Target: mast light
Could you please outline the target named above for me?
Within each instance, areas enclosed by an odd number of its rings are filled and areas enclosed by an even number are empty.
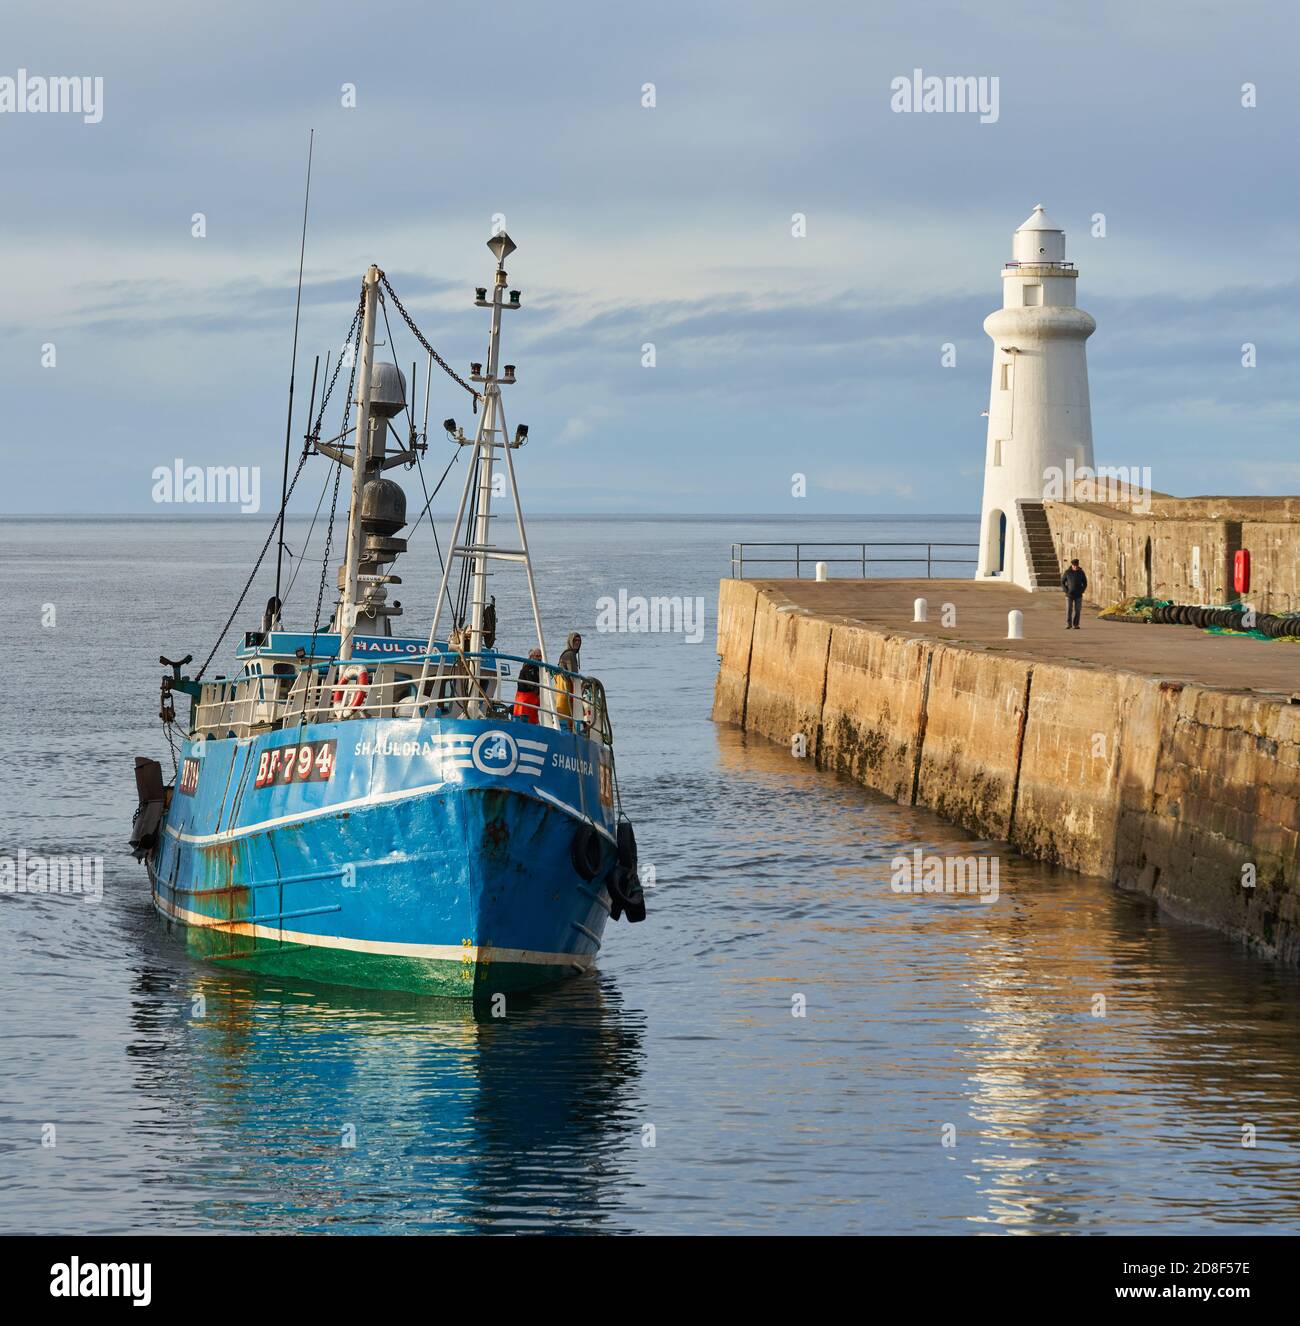
[[[503,229],[487,241],[487,245],[497,259],[499,265],[507,258],[518,247]]]

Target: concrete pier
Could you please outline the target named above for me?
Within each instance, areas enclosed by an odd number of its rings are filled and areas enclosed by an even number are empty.
[[[1102,620],[1086,607],[1081,631],[1064,630],[1064,598],[982,581],[892,580],[722,581],[717,635],[720,666],[712,715],[794,748],[799,735],[808,758],[907,804],[928,807],[983,837],[1003,839],[1027,855],[1101,877],[1150,896],[1171,913],[1218,929],[1286,962],[1300,963],[1300,702],[1300,645],[1208,635],[1191,627],[1122,624]],[[1007,640],[1007,612],[1024,613],[1024,639]],[[930,602],[927,622],[912,621],[915,598]]]

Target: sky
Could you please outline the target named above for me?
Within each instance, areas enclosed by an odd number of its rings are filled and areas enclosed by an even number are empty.
[[[979,508],[992,348],[981,322],[997,306],[1013,230],[1039,201],[1066,231],[1067,256],[1079,265],[1078,301],[1099,323],[1088,349],[1097,462],[1150,467],[1154,487],[1171,493],[1300,493],[1300,329],[1297,10],[1288,3],[791,3],[745,2],[397,4],[6,0],[0,15],[0,76],[102,77],[102,116],[0,112],[0,242],[5,278],[0,304],[0,513],[178,513],[153,499],[158,466],[262,466],[263,508],[273,514],[283,448],[308,131],[316,131],[293,427],[302,435],[314,358],[342,344],[366,265],[380,265],[435,347],[459,370],[484,356],[488,315],[471,303],[493,262],[484,245],[499,214],[519,248],[507,266],[525,306],[506,321],[503,359],[519,365],[506,410],[531,429],[519,472],[527,509],[552,512],[975,513]],[[891,110],[893,79],[922,74],[998,79],[998,117]],[[468,417],[465,394],[439,374],[429,418]],[[451,451],[435,423],[424,469],[439,474]],[[404,366],[419,353],[404,329],[392,330]],[[306,480],[293,509],[311,511],[320,485]]]

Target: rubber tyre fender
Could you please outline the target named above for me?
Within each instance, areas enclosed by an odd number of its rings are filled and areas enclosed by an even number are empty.
[[[577,830],[571,844],[571,864],[582,879],[592,881],[600,871],[603,861],[603,850],[599,834],[591,824],[583,823]]]
[[[617,827],[617,848],[619,864],[634,869],[638,866],[638,857],[636,841],[633,826],[629,820],[619,820]]]
[[[620,865],[613,872],[623,895],[623,910],[630,924],[643,921],[646,916],[644,894],[637,871],[632,867]]]

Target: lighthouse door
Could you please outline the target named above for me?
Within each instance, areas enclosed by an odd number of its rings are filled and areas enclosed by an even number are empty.
[[[998,528],[998,550],[996,564],[996,574],[1002,574],[1005,569],[1006,538],[1007,520],[1005,513],[999,512],[998,517],[999,521]]]

